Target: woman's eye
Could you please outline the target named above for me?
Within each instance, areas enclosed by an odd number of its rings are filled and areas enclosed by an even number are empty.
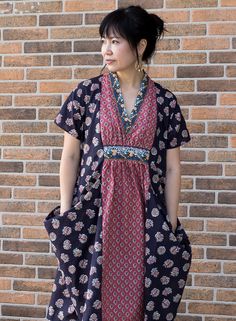
[[[115,40],[112,40],[113,45],[114,44],[118,44],[119,42],[118,41],[114,39]]]

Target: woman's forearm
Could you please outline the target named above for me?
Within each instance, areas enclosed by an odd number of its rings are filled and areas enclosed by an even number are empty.
[[[177,148],[167,149],[166,168],[166,177],[165,196],[167,211],[168,216],[169,218],[174,232],[177,226],[177,215],[179,202],[180,190],[181,177],[180,168],[180,147]]]
[[[178,167],[173,169],[167,170],[166,177],[165,195],[167,210],[168,215],[173,228],[174,232],[177,226],[177,215],[179,202],[180,190],[181,175],[180,174],[180,167],[179,169]]]
[[[67,156],[62,154],[62,156],[60,166],[60,184],[61,206],[61,213],[62,213],[71,208],[72,204],[72,199],[74,190],[74,186],[76,181],[78,168],[78,159],[76,158]]]

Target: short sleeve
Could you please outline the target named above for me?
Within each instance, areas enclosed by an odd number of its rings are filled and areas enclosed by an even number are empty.
[[[82,90],[79,85],[76,89],[71,92],[62,106],[59,112],[56,116],[54,120],[54,123],[77,139],[81,140],[83,139],[84,125],[85,107],[85,103],[82,98]]]
[[[174,94],[173,97],[170,101],[169,106],[169,119],[168,123],[167,140],[167,149],[175,148],[181,146],[191,140],[190,135],[188,130],[186,124],[184,117],[182,113],[176,97]]]

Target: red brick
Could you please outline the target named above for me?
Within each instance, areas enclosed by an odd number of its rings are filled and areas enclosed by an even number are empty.
[[[83,40],[79,40],[74,42],[74,52],[100,52],[101,48],[101,44],[100,41]]]
[[[226,274],[236,274],[236,262],[224,262],[223,265],[223,272]]]
[[[6,269],[6,267],[2,266],[0,266],[0,269],[1,277],[6,277],[23,278],[35,278],[35,268],[23,267],[19,267],[11,266],[11,268],[10,269]]]
[[[215,92],[222,91],[235,91],[236,89],[236,80],[198,80],[197,83],[197,89],[200,91],[217,91]],[[236,59],[236,54],[235,57]]]
[[[211,35],[218,35],[216,36],[223,35],[235,35],[236,29],[236,23],[222,23],[216,22],[218,23],[213,23],[209,24],[208,30],[208,34]],[[224,53],[225,55],[225,52]]]
[[[236,77],[236,66],[227,66],[226,69],[226,76],[229,77]],[[235,96],[236,96],[235,94],[232,94],[228,96],[234,97],[234,105],[235,103]]]
[[[72,77],[72,72],[71,68],[52,68],[36,69],[30,68],[32,69],[27,70],[27,79],[35,80],[48,79],[54,79],[52,80],[59,79],[71,79]],[[45,99],[47,98],[45,97],[44,97]]]
[[[17,146],[21,145],[21,136],[19,135],[0,135],[0,145],[3,146]]]
[[[20,306],[14,305],[16,306],[8,305],[2,305],[2,315],[5,316],[11,316],[30,317],[43,317],[41,318],[45,317],[45,308],[38,307],[32,306],[33,307],[27,306],[18,305]]]
[[[222,206],[199,206],[195,205],[190,207],[190,216],[193,217],[205,217],[232,218],[236,218],[236,212],[234,207],[226,206],[228,207]],[[219,221],[217,220],[216,223],[216,228]],[[217,230],[217,229],[213,229],[213,231],[219,231]],[[220,231],[222,227],[219,226],[220,230],[218,230]],[[222,224],[223,222],[220,221]],[[225,223],[229,224],[228,222]],[[210,228],[209,231],[211,230]]]
[[[235,7],[236,5],[236,1],[234,0],[221,0],[221,6],[224,7]],[[209,321],[211,320],[206,320]],[[228,320],[231,321],[233,320]]]
[[[86,38],[95,38],[99,36],[97,27],[79,27],[75,28],[71,27],[65,27],[63,28],[53,28],[51,31],[51,39],[79,39],[84,38],[84,35],[86,35]]]
[[[35,296],[34,294],[18,293],[7,293],[3,292],[5,293],[0,293],[0,302],[3,303],[20,304],[34,304],[35,302]]]
[[[87,0],[73,1],[67,0],[66,2],[65,0],[65,5],[64,10],[69,12],[76,11],[80,12],[83,11],[102,11],[106,10],[110,11],[114,9],[115,9],[115,0],[106,1],[100,0],[95,1],[93,0]]]
[[[190,0],[192,1],[184,0],[166,0],[166,7],[169,8],[194,8],[201,7],[199,8],[206,7],[216,7],[218,3],[217,0]]]
[[[21,291],[38,292],[36,291],[43,292],[51,292],[52,288],[52,283],[48,281],[22,281],[14,280],[13,285],[13,289],[17,291]]]
[[[188,130],[189,130],[191,134],[196,133],[205,133],[205,124],[200,122],[196,123],[197,122],[188,122]]]
[[[235,108],[192,108],[191,115],[193,120],[198,120],[209,119],[218,120],[216,119],[224,120],[228,119],[231,120],[236,119],[236,112]]]
[[[23,55],[19,56],[13,55],[15,56],[6,56],[4,59],[4,66],[11,67],[22,67],[41,66],[49,66],[51,62],[51,57],[47,55],[40,56],[38,55]],[[34,83],[26,83],[28,82],[24,83],[30,85],[34,85]]]
[[[20,175],[14,174],[14,176],[10,174],[0,174],[0,185],[15,186],[32,186],[36,184],[36,177],[32,175]]]
[[[73,54],[75,55],[70,54],[66,55],[54,55],[53,60],[53,65],[55,66],[59,66],[84,65],[97,65],[102,64],[102,58],[100,54],[85,54],[87,55],[81,54]]]
[[[43,254],[45,255],[35,254],[25,254],[25,264],[28,265],[45,266],[57,266],[57,261],[54,255],[49,255]]]
[[[224,70],[223,66],[183,66],[177,68],[177,77],[180,78],[199,78],[218,77],[223,77],[224,75]]]
[[[162,80],[161,83],[163,86],[175,92],[190,92],[194,90],[194,81],[190,80]],[[185,111],[183,110],[182,110],[183,112]],[[185,118],[187,118],[186,116]]]
[[[235,52],[211,52],[209,58],[210,62],[213,63],[232,63],[236,62],[236,57]],[[235,86],[235,82],[230,80],[225,80],[225,83],[223,80],[219,80],[217,81],[220,87],[223,86],[224,88],[227,84],[230,86]],[[210,82],[213,83],[213,81]],[[223,89],[222,90],[223,92]]]
[[[213,290],[207,289],[199,289],[185,288],[182,300],[202,300],[213,301]]]
[[[20,80],[24,79],[24,71],[22,70],[3,69],[1,70],[0,71],[0,77],[1,81],[4,80]],[[0,49],[1,51],[1,47]]]
[[[11,106],[12,104],[12,97],[10,96],[0,96],[0,106]]]
[[[3,14],[8,14],[12,13],[13,9],[13,3],[7,2],[9,3],[0,3],[0,13]]]
[[[32,29],[29,28],[25,29],[22,27],[18,29],[9,29],[3,30],[3,40],[7,41],[8,40],[38,40],[47,39],[48,37],[48,30],[44,28],[40,28]]]
[[[194,136],[188,144],[188,147],[191,148],[224,148],[228,147],[228,140],[227,136],[211,136],[197,135],[199,136]]]
[[[49,174],[55,173],[59,173],[59,162],[54,162],[50,161],[50,163],[42,162],[27,162],[26,165],[25,169],[27,173],[51,173]]]
[[[12,159],[31,160],[45,160],[50,159],[50,151],[46,149],[33,149],[23,148],[19,149],[15,148],[13,149],[5,149],[3,155],[5,159]]]
[[[235,248],[236,244],[236,235],[229,235],[229,244],[230,246],[234,246]]]
[[[38,277],[41,279],[54,279],[56,274],[56,269],[54,268],[48,268],[44,267],[40,268],[39,266],[38,271]]]
[[[208,220],[207,223],[207,231],[226,232],[232,232],[234,233],[236,229],[236,221],[234,220],[223,220],[216,219],[218,220]],[[234,208],[232,207],[233,208],[228,208],[231,209],[233,213],[233,209],[234,211],[234,215],[231,216],[232,218],[236,217],[235,212],[235,206]],[[225,210],[226,214],[225,217],[227,218],[231,217],[229,216],[227,216],[227,212]],[[219,209],[224,207],[219,206]],[[217,208],[216,206],[215,211],[216,213]],[[224,208],[227,209],[227,208],[228,207]],[[216,215],[215,217],[217,217]]]
[[[31,82],[5,82],[7,83],[2,82],[0,88],[0,92],[3,93],[32,93],[36,92],[37,88],[36,83]]]
[[[206,105],[207,106],[212,105],[216,105],[216,94],[178,94],[178,101],[180,105],[189,106],[191,105],[196,106],[202,106]]]
[[[28,12],[34,13],[47,12],[45,13],[52,12],[61,12],[62,10],[62,1],[48,1],[44,2],[38,1],[23,1],[25,2],[21,2],[15,3],[15,12],[18,13],[18,12],[25,13],[30,13]]]
[[[94,67],[94,66],[88,69],[85,67],[82,66],[78,68],[75,68],[74,73],[74,78],[78,79],[82,79],[82,80],[94,77],[95,75],[99,75],[101,70],[101,68]],[[167,72],[168,74],[168,69]]]
[[[210,176],[215,176],[222,175],[222,165],[218,164],[189,164],[185,163],[187,164],[182,164],[181,170],[184,175]]]
[[[201,37],[199,38],[195,38],[183,39],[182,45],[182,49],[185,50],[212,50],[229,49],[230,47],[230,40],[228,39],[222,38],[218,38],[213,40],[212,38]],[[204,69],[209,69],[214,76],[214,66],[199,66],[203,71],[204,73]],[[217,72],[217,68],[215,72],[216,74]]]
[[[16,118],[16,113],[17,115],[17,120],[31,120],[36,118],[36,110],[34,109],[28,108],[19,108],[15,109],[5,108],[1,108],[0,111],[0,119],[3,120],[15,120]]]
[[[35,16],[28,16],[30,15],[24,16],[19,16],[11,15],[13,16],[9,16],[3,17],[5,16],[0,17],[0,27],[5,27],[3,28],[9,27],[13,28],[14,27],[25,27],[36,26],[37,21],[37,17]]]
[[[0,227],[0,238],[19,238],[21,233],[19,228],[7,227]]]
[[[35,302],[39,305],[48,305],[48,302],[50,302],[50,294],[39,294],[37,297],[37,301]],[[40,321],[42,320],[37,320]]]
[[[34,212],[35,210],[35,204],[34,202],[18,201],[11,201],[6,203],[6,201],[1,202],[0,200],[0,211],[9,212]]]
[[[192,313],[210,314],[223,315],[233,316],[236,315],[236,305],[231,304],[227,304],[209,303],[205,304],[203,303],[193,302],[195,303],[190,302],[189,305],[189,312]]]
[[[54,120],[56,115],[58,112],[59,111],[58,108],[40,108],[38,109],[38,113],[39,117],[38,115],[39,120]],[[72,88],[74,86],[70,85],[72,86],[68,86],[68,88]],[[71,89],[70,89],[66,92],[69,93],[67,92],[73,89]],[[53,126],[57,127],[54,123]],[[59,90],[59,86],[58,89],[56,90]],[[46,89],[46,86],[45,87]]]
[[[203,63],[202,64],[206,63],[206,54],[204,53],[158,53],[158,55],[157,55],[153,58],[154,64],[199,64]]]
[[[182,314],[178,313],[177,317],[176,315],[175,321],[202,321],[202,317],[198,316],[180,315]]]
[[[220,192],[218,195],[218,203],[221,204],[235,204],[236,194],[236,193],[230,192],[231,193],[227,192]]]
[[[214,262],[205,260],[193,260],[191,266],[191,272],[198,273],[220,273],[221,271],[221,263],[217,261]]]
[[[215,193],[199,192],[194,192],[191,191],[187,192],[183,192],[181,193],[180,202],[185,203],[214,203],[215,201]]]
[[[160,11],[158,10],[155,12],[154,13],[161,17],[164,21],[168,21],[168,23],[185,22],[189,22],[190,20],[190,12],[185,10],[172,10]],[[167,34],[168,36],[168,33]]]
[[[199,233],[188,233],[191,243],[195,245],[210,245],[214,246],[219,245],[227,245],[227,239],[226,235],[217,234],[209,233],[201,233],[197,232]]]
[[[23,263],[23,254],[7,253],[2,253],[4,252],[0,253],[0,261],[3,262],[5,263],[3,264],[11,264],[22,265]],[[1,285],[0,283],[0,288],[2,291]]]
[[[18,94],[15,98],[15,105],[18,106],[60,106],[62,102],[61,100],[61,96],[57,95],[42,95],[38,94],[37,96],[31,95],[27,96],[29,95],[19,96]],[[20,109],[17,109],[17,113],[18,111]]]
[[[43,15],[39,16],[39,26],[53,26],[72,25],[81,25],[82,23],[83,16],[79,14],[62,14],[60,15],[56,14],[52,14],[50,15]]]
[[[236,165],[225,165],[225,175],[228,176],[236,176]]]
[[[225,276],[219,275],[215,276],[209,275],[195,275],[195,285],[198,286],[211,287],[216,288],[214,287],[234,288],[236,283],[236,279],[231,276]],[[210,250],[215,250],[213,249],[207,249]]]
[[[7,198],[11,198],[11,190],[10,188],[0,187],[0,198],[2,199]]]
[[[211,133],[219,133],[236,134],[236,124],[233,122],[209,122],[208,125],[208,132]]]
[[[52,52],[50,53],[67,52],[71,52],[72,50],[72,43],[69,41],[59,42],[55,42],[49,41],[51,42],[47,42],[43,41],[45,42],[28,42],[24,43],[24,52],[27,53],[47,53]]]
[[[32,199],[37,200],[35,199],[50,200],[59,199],[59,191],[54,188],[53,189],[49,188],[38,188],[34,189],[30,188],[15,188],[14,191],[14,198],[17,199]]]
[[[26,146],[48,146],[62,146],[63,144],[63,137],[59,136],[39,135],[35,136],[31,135],[27,135],[23,137],[23,145]]]
[[[51,213],[52,208],[54,208],[59,205],[60,202],[56,201],[58,202],[48,201],[49,202],[44,201],[42,202],[38,202],[38,211],[41,213],[45,213],[46,216],[50,211]]]
[[[204,221],[199,219],[182,218],[181,221],[182,224],[186,230],[191,231],[202,231],[204,226]]]
[[[2,123],[2,126],[3,132],[8,133],[39,133],[46,132],[47,130],[47,123],[45,122],[31,122],[33,121],[28,122],[24,121],[18,122],[8,122],[6,121]]]
[[[196,178],[196,187],[197,189],[214,190],[235,190],[236,188],[236,179],[224,179],[204,178]]]
[[[20,241],[4,240],[3,243],[3,250],[6,251],[10,251],[29,252],[38,252],[40,253],[49,251],[49,246],[48,242],[44,242],[28,241]]]
[[[39,186],[59,186],[59,176],[57,175],[39,175]]]
[[[204,257],[204,249],[201,247],[193,247],[192,250],[192,254],[195,259],[203,259]]]
[[[26,239],[48,239],[48,235],[45,229],[41,228],[35,228],[29,227],[31,228],[24,228],[23,231],[23,238]]]
[[[0,279],[0,289],[3,290],[10,290],[11,288],[11,280],[5,279]]]
[[[1,161],[0,164],[0,172],[23,172],[23,162],[19,162],[11,161],[12,162]]]
[[[186,161],[191,162],[189,161],[196,162],[201,162],[205,161],[205,157],[206,157],[205,151],[199,151],[185,150],[181,150],[181,154],[180,152],[181,157],[181,161]],[[183,173],[184,175],[184,172]]]
[[[217,290],[216,297],[217,301],[236,302],[236,291],[234,290]]]
[[[2,216],[2,220],[3,224],[7,225],[26,226],[42,226],[45,218],[45,215],[41,216],[33,214],[29,215],[18,214],[12,215],[14,214],[3,214]]]
[[[232,10],[224,9],[210,9],[206,10],[194,10],[192,13],[192,20],[196,22],[216,21],[224,21],[228,22],[231,21],[235,21],[236,10],[230,9]]]
[[[182,177],[181,184],[181,188],[184,189],[193,189],[193,179],[183,178]]]
[[[52,82],[54,81],[48,82],[45,81],[40,83],[40,92],[43,93],[67,93],[73,90],[75,87],[77,83],[77,81],[75,82],[68,81],[70,82],[63,81],[59,82],[59,81]],[[55,117],[55,113],[54,113],[54,117]],[[53,111],[52,109],[52,112],[55,112]]]
[[[220,151],[210,151],[208,155],[208,160],[212,162],[235,162],[236,160],[236,152]]]

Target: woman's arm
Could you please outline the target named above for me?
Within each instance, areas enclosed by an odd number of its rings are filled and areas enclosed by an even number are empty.
[[[166,178],[165,195],[167,210],[168,215],[173,228],[173,232],[174,232],[177,226],[177,214],[179,202],[180,190],[181,179],[180,168],[180,148],[178,147],[179,148],[168,149],[167,152],[167,167]]]
[[[66,132],[64,134],[64,143],[63,148],[60,165],[60,184],[61,206],[61,214],[70,209],[72,205],[73,190],[77,176],[80,154],[80,141],[71,135]]]

